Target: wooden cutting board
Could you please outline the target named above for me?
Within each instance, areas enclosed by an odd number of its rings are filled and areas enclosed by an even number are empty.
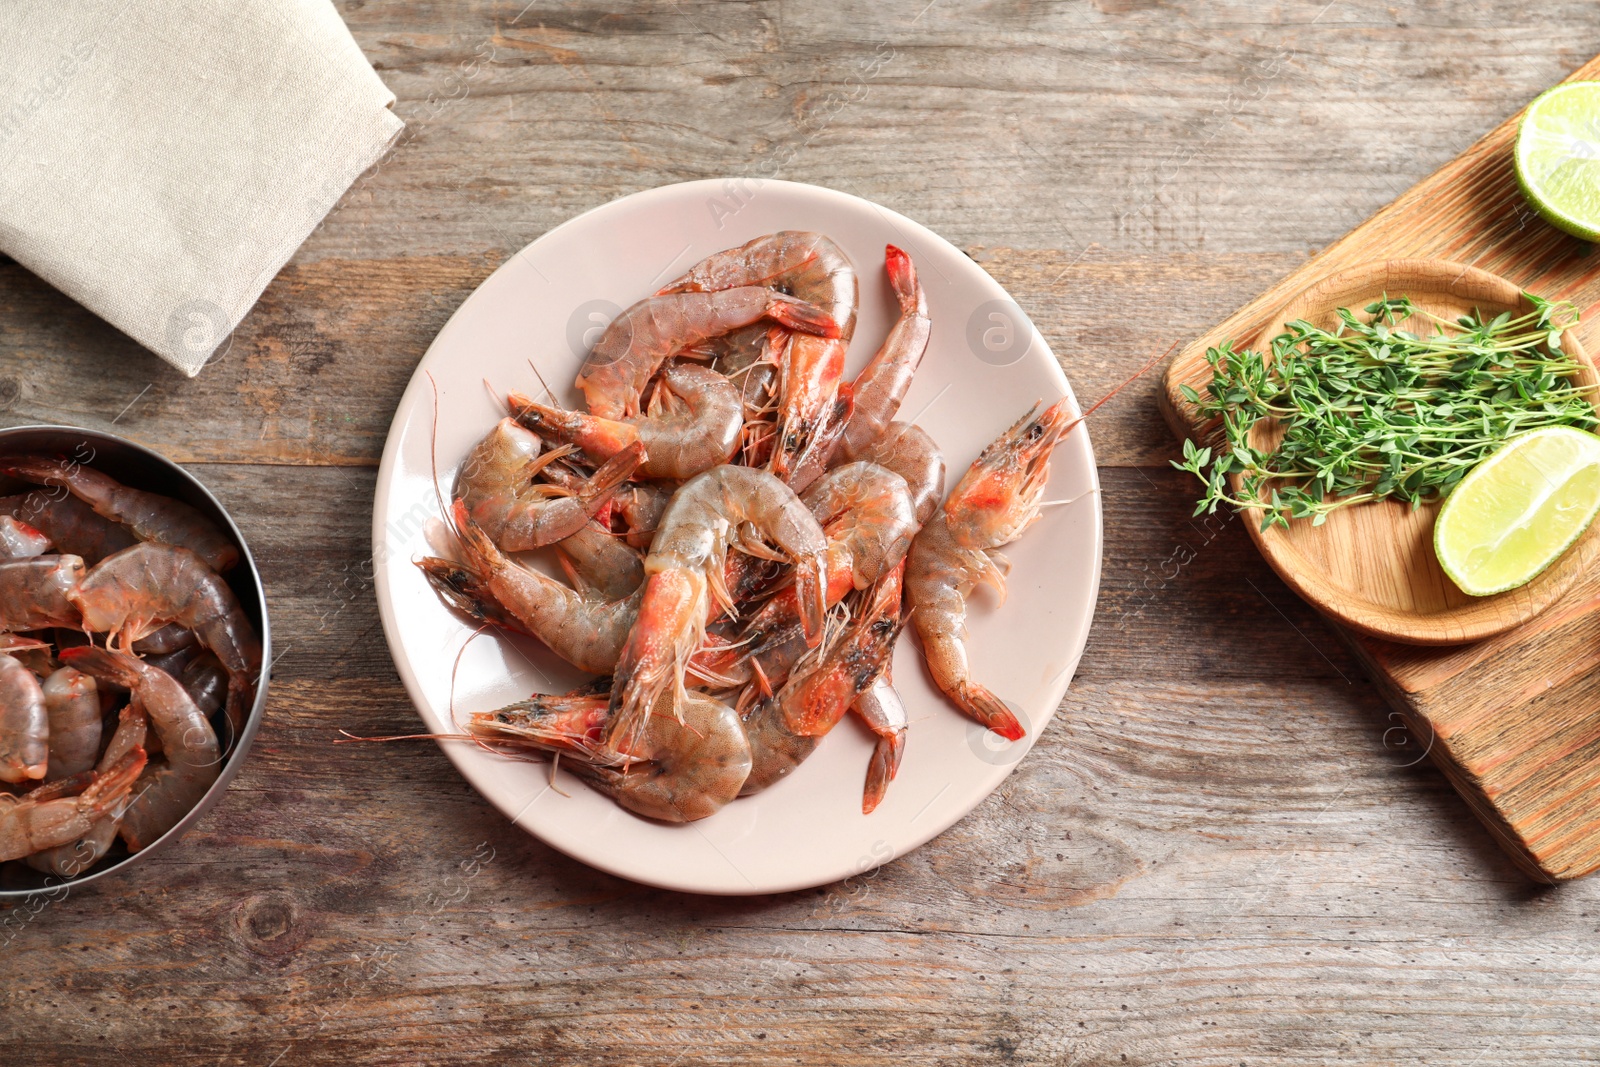
[[[1600,570],[1594,571],[1530,623],[1476,644],[1431,648],[1391,644],[1329,623],[1356,652],[1413,734],[1522,869],[1543,882],[1581,877],[1600,867],[1600,657]],[[1590,352],[1600,352],[1600,252],[1546,224],[1525,202],[1517,188],[1511,156],[1520,112],[1286,278],[1181,350],[1168,367],[1160,397],[1164,416],[1181,438],[1211,433],[1178,392],[1185,382],[1202,391],[1211,378],[1203,353],[1225,340],[1251,338],[1293,297],[1333,271],[1375,259],[1444,258],[1486,269],[1546,298],[1571,300],[1581,312],[1580,339]],[[1600,80],[1599,56],[1574,72],[1568,80]]]

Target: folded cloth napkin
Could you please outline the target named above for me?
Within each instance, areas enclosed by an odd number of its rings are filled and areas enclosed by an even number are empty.
[[[389,110],[395,99],[368,64],[329,0],[6,0],[0,10],[0,249],[192,377],[255,302],[266,285],[356,179],[382,155],[404,124]]]

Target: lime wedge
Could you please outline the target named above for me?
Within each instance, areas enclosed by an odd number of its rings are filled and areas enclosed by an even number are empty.
[[[1520,125],[1515,148],[1515,168],[1521,192],[1549,223],[1587,241],[1600,240],[1600,82],[1576,82],[1560,85],[1542,94],[1527,108]]]
[[[1513,437],[1467,474],[1449,495],[1438,515],[1434,531],[1434,550],[1444,571],[1465,593],[1476,596],[1490,595],[1527,584],[1553,562],[1587,529],[1600,509],[1600,437],[1569,427],[1548,427]]]

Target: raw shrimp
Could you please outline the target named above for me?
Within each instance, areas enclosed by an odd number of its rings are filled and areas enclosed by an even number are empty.
[[[777,373],[782,357],[786,353],[790,332],[782,327],[758,323],[688,348],[681,354],[710,360],[710,368],[728,379],[739,391],[747,421],[767,414],[776,403]]]
[[[861,589],[873,583],[903,558],[918,529],[914,501],[903,477],[871,462],[853,462],[832,470],[803,494],[803,501],[827,533],[829,544],[829,573],[848,572],[853,588]]]
[[[645,412],[617,420],[540,404],[514,392],[507,399],[514,416],[529,430],[558,441],[577,445],[596,460],[608,460],[626,448],[643,446],[645,458],[638,468],[640,477],[682,480],[729,461],[738,449],[743,422],[743,404],[738,390],[721,374],[693,363],[673,362],[664,369]]]
[[[825,600],[829,607],[840,601],[850,590],[869,587],[903,559],[919,527],[910,493],[902,477],[874,464],[859,461],[836,468],[809,489],[801,498],[823,529],[828,541]],[[748,622],[736,647],[706,650],[695,659],[698,665],[720,675],[743,682],[750,664],[772,685],[782,685],[794,663],[806,651],[794,588],[781,589]]]
[[[102,771],[136,748],[145,748],[148,740],[149,726],[149,717],[143,708],[135,704],[125,704],[119,713],[118,724],[105,750],[101,755],[97,769]]]
[[[926,298],[909,256],[897,247],[888,244],[885,251],[886,272],[900,309],[900,316],[880,348],[852,384],[853,410],[833,453],[844,460],[863,458],[862,453],[881,437],[898,410],[925,353],[931,332]]]
[[[820,640],[825,598],[826,539],[815,518],[790,488],[768,473],[744,467],[720,466],[689,480],[676,492],[664,515],[644,567],[647,576],[638,617],[615,670],[607,738],[641,729],[664,689],[681,690],[689,660],[702,643],[711,597],[729,607],[722,581],[727,551],[731,543],[756,556],[778,557],[791,564],[803,629],[811,643]],[[764,540],[773,542],[778,551],[767,548]]]
[[[832,338],[839,336],[840,324],[823,309],[761,286],[747,285],[716,292],[684,292],[645,298],[629,308],[608,326],[585,360],[575,383],[584,393],[590,413],[606,418],[616,419],[638,414],[643,390],[662,363],[675,351],[765,318],[799,330]]]
[[[0,559],[17,559],[35,557],[43,554],[50,549],[50,539],[34,527],[9,515],[0,515]]]
[[[710,256],[663,289],[663,293],[716,292],[738,286],[768,286],[819,307],[839,326],[835,334],[793,337],[779,368],[779,404],[777,432],[769,464],[773,473],[786,481],[796,469],[806,465],[810,453],[831,448],[835,438],[829,434],[849,412],[848,396],[839,404],[845,354],[854,330],[858,281],[849,260],[833,241],[816,232],[780,231]]]
[[[884,670],[899,634],[900,570],[898,566],[873,589],[863,592],[864,606],[833,642],[827,643],[817,657],[801,665],[778,693],[759,702],[743,722],[751,750],[752,766],[740,796],[756,793],[789,774],[814,751],[821,739]]]
[[[102,859],[116,839],[128,805],[123,804],[96,820],[83,835],[72,841],[36,853],[26,858],[27,865],[37,870],[63,877],[76,877]],[[142,749],[146,742],[148,730],[148,718],[142,708],[129,703],[122,708],[118,726],[100,759],[97,770],[103,773],[135,749]],[[79,775],[73,777],[90,779],[74,791],[80,791],[93,781],[91,775]]]
[[[943,506],[953,541],[965,547],[989,550],[1014,541],[1038,517],[1050,469],[1050,455],[1064,433],[1079,420],[1073,420],[1066,397],[1039,413],[1037,405],[983,451],[954,488]]]
[[[241,604],[226,583],[194,553],[182,547],[143,542],[113,555],[92,568],[67,598],[81,611],[84,627],[91,632],[117,635],[124,649],[170,622],[194,631],[199,643],[215,654],[229,672],[229,686],[226,707],[231,739],[239,736],[251,694],[261,672],[262,652],[260,641]]]
[[[875,735],[875,747],[869,762],[863,794],[862,814],[869,814],[881,803],[890,782],[895,778],[904,753],[908,719],[905,707],[892,682],[891,669],[886,665],[884,673],[856,698],[851,709]]]
[[[208,653],[183,667],[181,673],[176,675],[203,715],[209,717],[222,707],[226,697],[228,676],[226,670],[215,656]]]
[[[629,546],[642,551],[648,550],[673,492],[672,488],[640,483],[633,483],[623,488],[614,501],[614,514],[620,516],[626,528],[625,540]]]
[[[15,657],[0,652],[0,781],[17,784],[43,779],[47,773],[49,718],[44,695],[37,677]]]
[[[470,517],[504,551],[523,551],[550,545],[578,531],[606,505],[617,488],[635,472],[644,454],[637,443],[613,451],[598,470],[569,494],[551,485],[535,484],[531,479],[540,467],[540,439],[509,417],[503,419],[469,454],[455,485],[455,495],[465,501]]]
[[[193,631],[174,623],[162,627],[133,643],[133,651],[138,654],[167,655],[194,646],[198,640]]]
[[[143,709],[162,744],[164,763],[148,768],[141,778],[139,793],[123,815],[121,835],[132,851],[142,850],[172,828],[198,803],[220,774],[221,750],[215,733],[207,719],[178,680],[128,653],[87,646],[62,651],[61,661],[99,679],[129,689],[133,700]]]
[[[138,539],[125,527],[102,517],[80,500],[59,488],[52,491],[39,490],[0,499],[0,511],[37,529],[44,534],[59,552],[78,556],[91,566],[113,553],[138,543]]]
[[[92,768],[96,762],[102,734],[102,719],[99,694],[94,678],[64,665],[50,674],[41,685],[48,721],[48,762],[47,781],[67,777]]]
[[[0,862],[19,858],[75,841],[89,832],[100,818],[117,810],[145,767],[146,757],[142,748],[135,748],[105,772],[96,775],[92,784],[78,796],[42,799],[32,795],[14,799],[0,793]]]
[[[239,552],[232,539],[197,509],[173,498],[125,486],[101,472],[69,459],[24,455],[0,462],[0,471],[52,487],[61,486],[92,507],[100,516],[126,526],[141,540],[188,548],[218,572],[226,572],[239,561]]]
[[[50,555],[0,562],[0,632],[29,631],[53,627],[79,628],[82,624],[79,610],[71,601],[70,596],[85,576],[84,561],[75,555]]]
[[[583,670],[601,675],[615,667],[638,614],[642,588],[623,600],[607,601],[584,596],[557,580],[512,563],[468,517],[463,502],[457,500],[451,512],[464,560],[459,562],[428,556],[417,563],[441,597],[460,611],[476,619],[535,636],[559,656]]]
[[[684,823],[707,817],[738,796],[751,768],[751,750],[738,716],[731,706],[699,692],[675,693],[671,688],[661,691],[642,728],[617,748],[604,742],[609,703],[604,695],[548,698],[538,696],[497,711],[473,715],[469,730],[478,737],[524,744],[568,756],[561,765],[585,778],[623,807],[638,814],[670,823]]]
[[[637,591],[644,581],[643,557],[626,540],[608,532],[591,522],[556,545],[568,573],[581,593],[590,590],[607,600],[622,600]],[[649,536],[655,535],[653,525]]]
[[[1005,585],[998,549],[1016,539],[1038,515],[1048,474],[1050,453],[1069,426],[1068,400],[1063,399],[1041,413],[1036,407],[982,451],[945,503],[918,535],[909,554],[906,589],[916,627],[934,683],[967,715],[1010,740],[1019,740],[1025,732],[1005,703],[972,678],[965,644],[967,599],[980,584],[992,585],[1003,600]]]
[[[867,445],[855,459],[876,464],[903,476],[911,492],[919,527],[927,523],[943,498],[946,468],[943,456],[935,442],[921,427],[903,422],[892,422],[876,440]]]

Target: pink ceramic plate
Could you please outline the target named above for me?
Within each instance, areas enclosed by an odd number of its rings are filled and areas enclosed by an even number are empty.
[[[860,276],[861,305],[848,370],[852,375],[881,343],[895,312],[883,270],[884,245],[892,242],[911,254],[927,291],[933,327],[929,351],[902,410],[942,444],[954,481],[979,452],[1035,401],[1060,398],[1069,387],[1045,341],[997,283],[963,253],[925,227],[855,196],[802,184],[743,179],[690,182],[631,195],[575,218],[532,243],[488,278],[447,323],[423,358],[397,410],[379,470],[373,532],[378,602],[394,661],[428,731],[450,732],[451,675],[458,651],[474,629],[442,605],[412,561],[435,550],[442,529],[429,462],[434,404],[427,373],[438,383],[440,484],[448,488],[464,455],[502,413],[485,387],[537,391],[529,360],[574,405],[580,398],[570,386],[586,347],[610,317],[709,254],[781,228],[823,231],[845,248]],[[980,591],[969,618],[970,650],[977,675],[1012,705],[1028,728],[1028,739],[1011,745],[969,723],[931,686],[911,635],[897,648],[895,676],[912,720],[904,762],[881,807],[863,816],[860,797],[871,745],[867,732],[848,717],[790,778],[701,822],[671,827],[634,816],[563,771],[552,786],[547,765],[513,761],[460,742],[442,742],[445,751],[482,795],[527,831],[577,859],[617,875],[669,889],[724,894],[781,892],[824,884],[867,870],[912,850],[959,820],[997,787],[1047,725],[1067,688],[1086,641],[1098,588],[1102,534],[1096,472],[1088,435],[1081,427],[1057,450],[1048,498],[1077,500],[1049,510],[1008,553],[1014,563],[1005,607]],[[484,634],[462,654],[453,699],[457,714],[496,708],[535,691],[562,691],[582,677],[536,643]]]

